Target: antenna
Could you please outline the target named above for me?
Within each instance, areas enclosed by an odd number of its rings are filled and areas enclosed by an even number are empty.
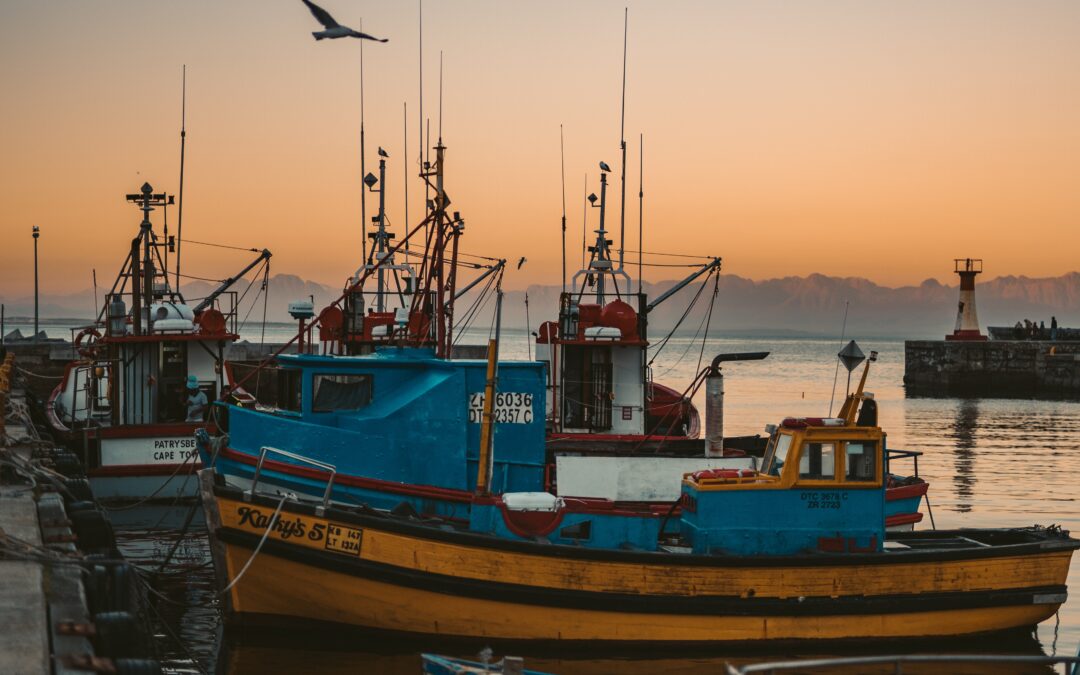
[[[441,49],[440,52],[439,88],[439,110],[438,133],[439,142],[441,143],[442,136],[443,102],[443,53]]]
[[[583,204],[582,238],[581,256],[582,255],[581,269],[584,269],[586,264],[585,257],[586,245],[587,216],[589,203],[587,198],[588,190],[587,172],[586,172],[584,181]]]
[[[408,155],[407,136],[408,136],[407,129],[408,124],[407,113],[407,102],[403,102],[403,131],[404,145],[403,156],[407,160],[402,162],[404,175],[403,181],[404,191],[404,215],[406,231],[407,231],[410,223],[408,215],[408,180],[409,176],[407,159]],[[406,253],[409,249],[409,242],[407,238],[405,241],[405,247]]]
[[[181,140],[180,174],[179,181],[179,197],[176,252],[176,267],[175,272],[177,293],[180,289],[182,235],[182,221],[184,197],[184,178],[186,131],[186,63],[182,69],[182,120],[180,136]]]
[[[643,292],[643,257],[644,253],[643,242],[643,132],[640,136],[640,145],[639,156],[640,162],[639,185],[639,218],[638,271],[639,278],[638,291],[639,294]]]
[[[626,153],[625,128],[627,52],[628,14],[628,8],[624,8],[624,45],[621,114],[620,135],[620,146],[622,158],[621,165],[621,192],[620,227],[619,269],[623,269],[625,242],[625,211],[626,189]]]
[[[419,0],[419,15],[418,19],[419,31],[419,105],[418,117],[419,135],[419,147],[418,164],[421,169],[421,173],[428,173],[425,164],[424,110],[423,105],[423,8],[423,0]],[[425,180],[425,194],[424,209],[425,219],[427,215],[427,203],[430,199],[430,187]],[[425,220],[424,231],[424,241],[428,241],[428,227]]]
[[[365,128],[364,121],[365,116],[364,95],[364,73],[363,44],[366,40],[360,40],[360,142],[361,164],[361,180],[366,176]],[[366,213],[366,192],[362,181],[361,188],[361,227],[362,261],[367,261],[366,248],[366,242],[367,238],[366,231],[367,218]],[[363,30],[362,19],[360,23],[361,33]]]
[[[830,401],[829,416],[831,418],[839,366],[841,361],[838,354],[834,375],[834,379]],[[840,343],[843,346],[846,335],[846,323],[848,315],[849,304],[849,300],[845,300],[845,306]],[[850,374],[849,376],[849,385],[850,383]]]
[[[565,157],[564,146],[563,125],[560,123],[560,144],[561,166],[562,202],[561,234],[562,240],[562,292],[566,293],[566,193],[565,170]]]
[[[94,298],[95,316],[98,316],[98,288],[96,274],[96,267],[92,271],[92,277],[94,293]]]

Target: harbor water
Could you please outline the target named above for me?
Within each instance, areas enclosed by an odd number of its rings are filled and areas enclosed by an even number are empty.
[[[919,398],[906,396],[903,386],[903,339],[859,339],[863,352],[878,351],[866,388],[874,393],[890,448],[922,451],[918,472],[930,482],[929,505],[937,528],[1057,525],[1080,533],[1080,505],[1076,498],[1074,469],[1080,469],[1080,401],[1009,398]],[[189,519],[189,506],[144,506],[111,512],[123,552],[142,567],[155,568],[175,549],[155,581],[158,638],[171,672],[263,673],[268,672],[419,673],[419,654],[439,645],[365,640],[356,636],[245,635],[240,640],[222,630],[201,512]],[[847,388],[847,372],[836,368],[837,339],[761,335],[711,338],[704,347],[688,338],[672,338],[651,364],[654,379],[681,391],[717,353],[766,350],[772,352],[765,361],[733,363],[725,365],[725,432],[729,435],[755,434],[786,416],[822,416],[838,409]],[[526,655],[526,667],[558,673],[720,673],[723,663],[821,654],[809,649],[749,653],[727,652],[608,654],[512,651]],[[930,645],[908,644],[844,647],[857,653],[912,652],[922,651],[1039,654],[1075,654],[1080,637],[1080,562],[1075,558],[1069,580],[1072,596],[1056,617],[1044,622],[1030,638]],[[504,331],[502,358],[527,358],[530,350],[523,331]],[[266,342],[281,342],[292,336],[285,325],[267,331]],[[484,648],[483,644],[453,646],[452,653],[467,657]],[[486,329],[466,335],[462,342],[481,344],[489,334]],[[952,672],[1017,672],[983,667]],[[898,464],[893,470],[904,474],[913,467]],[[917,528],[932,528],[928,514]],[[303,583],[300,579],[282,579],[282,584]],[[695,403],[704,410],[701,390]]]

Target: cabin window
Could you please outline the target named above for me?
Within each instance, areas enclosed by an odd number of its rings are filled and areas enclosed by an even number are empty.
[[[777,434],[774,438],[774,442],[767,452],[762,464],[766,473],[778,474],[782,468],[786,459],[792,443],[792,436],[787,434]]]
[[[312,412],[326,412],[342,410],[355,410],[365,407],[372,401],[372,375],[317,374],[313,377]]]
[[[876,443],[868,442],[847,442],[845,446],[846,472],[846,481],[871,481],[876,479]]]
[[[276,405],[279,409],[297,412],[301,411],[302,371],[293,369],[283,369],[277,369]],[[255,379],[256,388],[260,383],[259,379]],[[255,378],[260,378],[260,374],[256,373]]]
[[[829,480],[835,479],[835,443],[815,443],[811,442],[805,444],[800,461],[800,478],[806,479]]]

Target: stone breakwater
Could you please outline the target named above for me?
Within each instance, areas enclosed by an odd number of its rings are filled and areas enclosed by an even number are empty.
[[[1072,342],[995,340],[973,342],[920,340],[905,342],[905,386],[910,393],[951,394],[1010,397],[1017,396],[1080,396],[1080,343]]]

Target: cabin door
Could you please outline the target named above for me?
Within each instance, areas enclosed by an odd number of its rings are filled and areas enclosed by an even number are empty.
[[[593,401],[592,419],[590,421],[590,428],[594,431],[603,431],[610,430],[612,425],[612,404],[613,398],[612,379],[612,363],[608,362],[593,363],[591,371],[591,386]]]
[[[612,367],[610,350],[605,347],[566,345],[563,351],[563,386],[561,394],[563,400],[564,422],[563,427],[567,429],[585,429],[593,432],[611,430],[613,387]]]
[[[166,342],[161,343],[160,361],[159,394],[160,398],[158,404],[159,416],[158,423],[174,423],[183,422],[186,418],[186,381],[188,373],[188,345],[184,342]]]

